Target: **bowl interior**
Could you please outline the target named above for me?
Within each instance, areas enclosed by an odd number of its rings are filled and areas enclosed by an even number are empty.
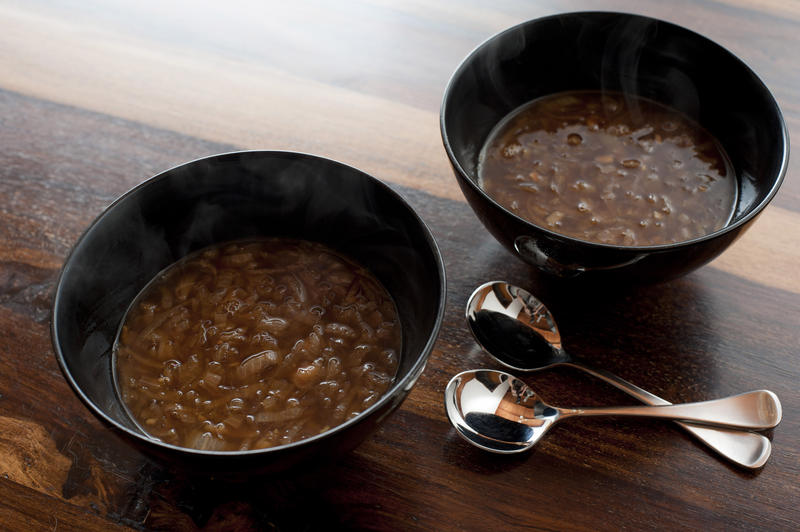
[[[201,159],[162,173],[127,193],[104,212],[80,239],[64,266],[54,300],[53,335],[57,356],[68,379],[80,397],[103,418],[133,433],[140,434],[124,412],[113,387],[110,352],[120,322],[131,301],[154,275],[189,252],[223,241],[256,236],[286,236],[322,242],[350,256],[372,271],[391,293],[397,305],[403,329],[403,348],[396,383],[373,409],[408,390],[424,366],[440,323],[444,301],[444,269],[435,242],[424,224],[400,197],[380,181],[350,167],[317,157],[285,152],[244,152]]]
[[[739,199],[731,225],[744,218],[770,200],[785,171],[787,152],[786,129],[776,102],[758,77],[742,62],[726,50],[704,37],[678,26],[646,17],[616,13],[589,12],[558,15],[526,22],[492,37],[470,54],[456,70],[445,93],[441,116],[442,133],[445,147],[456,169],[476,187],[478,155],[491,129],[512,110],[540,96],[568,90],[611,90],[646,97],[681,111],[702,125],[719,140],[730,157],[739,181]]]

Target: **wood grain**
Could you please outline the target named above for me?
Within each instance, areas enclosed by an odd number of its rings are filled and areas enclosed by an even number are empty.
[[[338,3],[236,3],[0,0],[0,433],[0,529],[17,530],[315,530],[319,529],[422,530],[797,530],[800,526],[800,435],[797,351],[800,340],[799,158],[794,158],[780,193],[750,231],[712,264],[669,284],[592,293],[543,281],[490,238],[465,203],[448,168],[438,131],[438,105],[448,77],[470,49],[500,29],[532,17],[580,9],[620,9],[668,19],[710,36],[743,58],[772,89],[784,112],[792,137],[800,135],[800,14],[796,3],[776,0],[756,4],[739,0],[658,2],[582,1],[439,2],[372,0]],[[58,269],[81,232],[114,198],[146,178],[182,162],[215,153],[251,148],[290,149],[325,155],[357,166],[388,182],[414,206],[433,231],[445,259],[448,276],[447,312],[428,367],[400,410],[353,453],[313,475],[255,477],[238,485],[183,475],[146,459],[98,422],[72,392],[58,369],[49,339],[49,311]],[[784,421],[772,432],[773,456],[761,472],[746,472],[724,463],[671,424],[636,420],[575,420],[556,427],[532,453],[512,457],[488,455],[468,446],[449,428],[441,397],[450,376],[466,368],[494,366],[472,339],[462,318],[466,298],[479,283],[499,277],[531,289],[552,308],[569,351],[672,401],[704,400],[759,388],[775,390],[784,405]],[[551,402],[566,405],[633,404],[629,397],[574,370],[562,369],[524,376]]]

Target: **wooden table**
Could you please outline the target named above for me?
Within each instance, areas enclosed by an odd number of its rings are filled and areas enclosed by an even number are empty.
[[[186,2],[117,0],[93,2],[2,0],[0,4],[0,529],[106,530],[124,527],[171,530],[272,529],[498,530],[533,529],[797,530],[800,526],[800,409],[798,349],[800,345],[800,158],[794,158],[780,193],[749,232],[713,263],[678,281],[604,296],[566,292],[536,283],[529,269],[494,242],[466,205],[447,164],[438,129],[438,109],[445,84],[461,58],[490,35],[519,21],[562,11],[603,8],[637,12],[676,22],[713,38],[746,61],[774,92],[795,139],[800,136],[800,3],[790,0],[620,1],[577,0],[478,2],[364,0],[357,2]],[[402,408],[358,449],[308,483],[266,477],[239,484],[187,478],[150,462],[102,426],[73,394],[58,368],[50,342],[49,313],[57,271],[82,230],[118,195],[154,174],[188,160],[225,151],[263,148],[310,152],[350,163],[390,183],[413,204],[434,232],[446,262],[449,283],[446,319],[426,370]],[[538,293],[554,311],[570,351],[674,402],[702,400],[765,387],[782,399],[785,419],[773,433],[773,456],[760,472],[748,472],[727,464],[669,423],[619,419],[575,420],[556,427],[533,453],[512,457],[485,454],[467,445],[450,430],[441,397],[449,377],[463,369],[495,366],[470,337],[462,315],[467,296],[480,282],[496,278],[512,281]],[[615,390],[573,370],[557,370],[526,376],[553,402],[565,404],[633,404]]]

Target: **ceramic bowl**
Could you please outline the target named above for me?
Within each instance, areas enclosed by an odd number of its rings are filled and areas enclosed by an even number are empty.
[[[79,239],[64,265],[55,292],[52,315],[52,337],[57,359],[65,376],[77,395],[101,421],[152,457],[191,471],[241,473],[284,470],[302,464],[330,460],[358,444],[402,403],[423,370],[441,324],[445,300],[445,273],[438,247],[426,225],[404,199],[384,183],[356,169],[325,158],[290,152],[254,151],[213,156],[184,164],[151,178],[123,195],[104,211]],[[257,236],[282,236],[317,241],[336,249],[370,269],[391,293],[398,307],[403,333],[403,344],[397,377],[389,391],[375,404],[356,417],[320,435],[279,447],[237,452],[202,451],[173,446],[146,436],[127,416],[112,381],[112,346],[124,313],[141,289],[162,269],[191,252],[219,242]]]
[[[712,260],[746,230],[774,197],[784,177],[788,161],[788,133],[778,105],[766,86],[750,68],[727,50],[699,34],[670,23],[638,15],[604,12],[582,12],[562,14],[528,21],[494,35],[470,53],[456,69],[445,90],[439,121],[444,147],[462,191],[472,209],[494,237],[516,255],[549,277],[593,281],[656,282],[678,277]],[[566,236],[525,220],[500,205],[477,184],[479,155],[490,131],[504,117],[522,105],[541,96],[570,90],[610,90],[646,97],[678,110],[695,120],[717,138],[730,158],[738,180],[738,199],[732,219],[726,226],[706,236],[672,244],[645,246],[623,246],[598,244]]]

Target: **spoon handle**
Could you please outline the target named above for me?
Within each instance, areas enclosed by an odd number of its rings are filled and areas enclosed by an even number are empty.
[[[744,467],[755,469],[762,467],[767,461],[771,454],[771,441],[763,435],[754,432],[699,425],[677,421],[675,423],[699,440],[718,453],[735,463]],[[658,396],[631,383],[608,371],[591,367],[585,364],[572,361],[565,364],[588,373],[614,386],[624,392],[647,404],[655,406],[664,406],[673,404]]]
[[[763,430],[772,428],[780,422],[782,415],[781,405],[776,395],[768,390],[759,390],[725,398],[702,402],[656,406],[602,407],[567,409],[558,409],[560,417],[611,415],[648,417],[690,421],[719,426],[735,427],[748,429]]]

